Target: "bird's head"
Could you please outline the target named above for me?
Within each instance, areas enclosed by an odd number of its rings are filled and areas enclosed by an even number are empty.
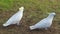
[[[51,15],[55,16],[57,14],[54,12],[48,14]]]
[[[55,12],[52,12],[51,14],[50,12],[48,18],[54,17],[56,15]]]
[[[24,7],[23,6],[19,8],[19,11],[24,10]]]

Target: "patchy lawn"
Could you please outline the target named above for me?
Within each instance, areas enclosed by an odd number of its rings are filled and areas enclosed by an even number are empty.
[[[60,34],[60,0],[0,0],[0,34]],[[32,31],[29,30],[29,26],[34,24],[41,20],[42,19],[48,16],[48,14],[46,14],[51,12],[55,12],[56,14],[55,19],[54,17],[53,23],[50,29],[48,30],[43,30],[45,29],[40,30],[36,30]],[[15,13],[17,12],[19,7],[20,7],[23,6],[25,7],[24,14],[24,15],[21,21],[21,26],[13,25],[10,26],[6,28],[5,28],[1,25],[6,22],[9,18],[10,17]],[[51,30],[51,31],[50,32],[50,30]]]

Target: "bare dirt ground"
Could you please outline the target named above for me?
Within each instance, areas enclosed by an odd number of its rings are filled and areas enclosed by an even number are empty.
[[[25,1],[21,0],[14,0],[12,3],[12,0],[11,0],[9,1],[9,3],[7,0],[3,2],[2,0],[3,3],[1,4],[0,2],[1,6],[0,7],[1,7],[3,8],[0,8],[0,30],[0,34],[60,34],[60,0],[23,0]],[[54,11],[56,14],[55,18],[54,18],[52,26],[47,30],[43,29],[40,29],[31,31],[29,28],[29,26],[34,24],[38,22],[42,19],[48,16],[48,14],[46,14],[51,12]],[[11,25],[7,27],[3,27],[2,24],[6,22],[13,14],[17,12],[19,7],[20,7],[23,6],[25,7],[24,14],[24,15],[21,21],[19,22],[21,23],[20,26],[15,25]],[[5,8],[10,8],[11,9],[6,9],[5,11]],[[10,2],[11,1],[11,5]],[[8,4],[6,3],[8,2]],[[5,3],[4,4],[4,2],[5,2]],[[3,5],[4,6],[2,6],[2,5]],[[8,6],[9,7],[7,7],[7,6]]]

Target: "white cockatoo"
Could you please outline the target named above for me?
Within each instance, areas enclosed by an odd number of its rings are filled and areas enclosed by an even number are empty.
[[[43,19],[39,22],[34,25],[30,26],[29,25],[30,30],[38,29],[45,28],[47,31],[47,27],[48,28],[52,25],[52,21],[55,15],[56,15],[53,11],[53,13],[50,13],[48,17]]]
[[[8,26],[12,24],[16,24],[19,25],[19,23],[23,16],[24,7],[19,8],[19,11],[10,18],[7,22],[3,24],[4,27]]]

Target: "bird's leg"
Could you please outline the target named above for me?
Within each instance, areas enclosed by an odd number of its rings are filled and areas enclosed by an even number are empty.
[[[48,28],[45,28],[45,30],[48,30]]]
[[[17,25],[20,25],[18,20]]]

